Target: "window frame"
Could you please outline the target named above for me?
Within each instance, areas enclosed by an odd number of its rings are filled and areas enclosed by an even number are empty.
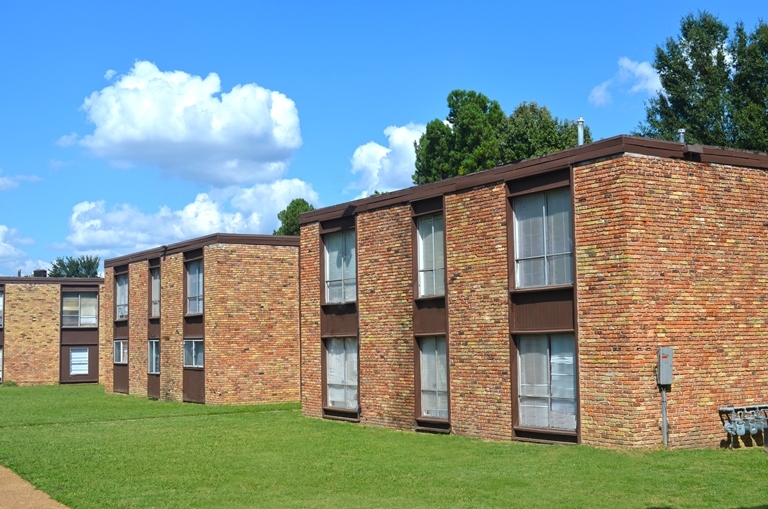
[[[418,298],[423,298],[444,297],[446,292],[446,274],[445,265],[446,253],[445,242],[446,238],[445,233],[445,217],[442,211],[416,216],[415,219],[417,257],[416,255],[417,271],[416,275],[417,283],[417,292]],[[422,223],[428,220],[430,221],[430,229],[432,245],[432,268],[428,269],[424,268],[425,264],[425,259],[424,238],[422,235]],[[438,266],[437,259],[437,252],[435,248],[436,242],[435,219],[440,217],[441,231],[441,247],[442,257]],[[432,292],[428,294],[427,285],[427,273],[430,273]],[[440,279],[442,283],[442,291],[438,291],[438,280]]]
[[[183,343],[182,354],[183,360],[182,364],[184,369],[204,369],[205,365],[205,350],[204,339],[200,338],[184,338]],[[192,363],[187,363],[188,358],[187,355],[187,344],[192,343]],[[199,364],[196,363],[196,353],[200,353],[203,361]],[[200,349],[198,351],[198,344]]]
[[[98,328],[99,312],[99,291],[68,291],[61,294],[61,308],[60,312],[61,328]],[[73,296],[77,296],[78,300],[77,309],[77,325],[65,324],[64,304],[67,299],[71,299]],[[82,311],[83,305],[83,296],[93,296],[95,303],[94,308],[96,313],[94,316],[88,315],[83,315]],[[83,323],[83,317],[88,318],[93,318],[93,323]]]
[[[355,228],[345,228],[337,231],[333,231],[322,234],[323,254],[323,304],[345,304],[357,302],[357,237]],[[335,279],[330,279],[331,255],[328,248],[330,241],[337,236],[341,236],[341,278]],[[340,283],[341,300],[332,300],[330,284],[336,282]],[[353,264],[354,274],[348,273]],[[350,240],[352,236],[350,248]]]
[[[161,313],[161,267],[149,267],[149,318],[159,318]],[[157,293],[155,296],[155,281],[157,285]],[[155,310],[155,305],[156,307],[156,313]]]
[[[573,286],[574,278],[574,244],[573,221],[573,201],[570,185],[557,185],[557,186],[528,193],[517,193],[513,195],[511,200],[513,241],[513,250],[512,265],[514,272],[514,290],[526,290],[550,288],[564,286]],[[522,256],[522,235],[520,229],[521,220],[519,219],[518,206],[523,200],[529,200],[536,197],[543,198],[542,214],[538,217],[541,222],[540,236],[542,254]],[[567,206],[562,210],[566,215],[563,231],[567,233],[567,240],[569,244],[567,251],[549,252],[548,244],[558,239],[548,239],[549,225],[555,213],[550,213],[550,197],[560,193],[567,195]],[[542,260],[543,284],[527,284],[523,282],[522,277],[525,272],[522,261]],[[553,281],[550,276],[549,264],[557,258],[566,258],[566,267],[567,281]]]
[[[322,347],[321,363],[322,402],[323,416],[327,418],[345,420],[359,422],[359,418],[361,405],[360,398],[360,342],[357,336],[337,336],[322,338]],[[341,385],[339,384],[333,384],[329,372],[330,367],[329,358],[330,354],[329,349],[330,342],[339,340],[343,342],[344,350],[344,358],[342,364],[345,370],[344,374],[345,378],[344,388],[346,401],[346,389],[354,385],[346,383],[346,378],[347,358],[349,354],[347,350],[347,341],[354,341],[356,350],[355,355],[355,360],[356,380],[354,386],[357,393],[356,406],[352,407],[332,406],[331,404],[330,385]]]
[[[129,351],[128,339],[113,339],[113,364],[118,365],[128,365]],[[118,353],[120,358],[118,360]]]
[[[204,262],[202,258],[185,261],[185,315],[187,316],[204,314]],[[198,280],[196,282],[200,293],[191,294],[193,277]],[[192,274],[191,267],[199,267],[197,274]],[[194,299],[197,307],[193,312],[191,309],[191,304]]]
[[[450,394],[449,349],[447,336],[443,334],[416,336],[415,352],[416,362],[416,393],[417,397],[416,404],[416,419],[420,426],[425,426],[434,423],[448,423],[450,420]],[[435,366],[434,372],[438,378],[435,385],[439,384],[440,367],[445,379],[445,391],[435,388],[435,394],[438,399],[441,392],[444,393],[445,401],[445,416],[425,414],[424,403],[425,368],[424,363],[425,358],[424,351],[424,342],[430,340],[440,340],[444,343],[443,354],[444,366]],[[436,426],[439,428],[444,428],[444,426]],[[438,352],[436,347],[436,358]]]
[[[0,329],[1,331],[4,327],[4,305],[5,301],[4,294],[4,287],[0,287]]]
[[[147,346],[148,350],[147,351],[147,374],[152,375],[159,375],[161,371],[161,353],[160,349],[161,347],[159,339],[151,338],[153,339],[148,339]]]
[[[89,347],[70,347],[69,350],[70,359],[69,365],[70,377],[81,376],[90,376],[90,354]],[[73,370],[75,363],[73,363],[73,354],[77,351],[81,351],[83,350],[85,351],[86,363],[85,361],[86,373],[74,373]]]
[[[514,335],[516,377],[514,422],[516,430],[533,430],[540,433],[568,436],[576,436],[580,426],[579,411],[578,368],[577,364],[578,358],[576,335],[572,332],[554,332],[550,333],[534,333],[518,334]],[[521,340],[526,339],[536,339],[542,340],[546,339],[547,385],[547,396],[524,394],[522,386],[523,372]],[[553,337],[563,337],[568,336],[572,355],[570,359],[571,371],[568,375],[571,380],[572,397],[568,398],[553,396],[553,386],[552,379],[553,375],[552,344]],[[523,398],[547,400],[547,419],[548,423],[546,427],[525,423],[522,414],[523,406],[521,402]],[[552,425],[552,400],[573,404],[573,427],[556,427]]]
[[[115,321],[127,320],[129,311],[129,280],[128,273],[121,273],[114,276],[114,285]]]

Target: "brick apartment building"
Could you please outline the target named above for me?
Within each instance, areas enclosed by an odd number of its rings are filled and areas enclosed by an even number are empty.
[[[621,136],[519,163],[305,213],[301,218],[301,396],[304,415],[354,421],[377,426],[453,433],[487,439],[573,442],[608,447],[652,447],[661,443],[661,402],[655,374],[658,347],[674,348],[674,381],[668,396],[669,442],[670,447],[716,447],[726,437],[718,417],[718,406],[768,404],[768,332],[765,327],[768,286],[768,155]]]
[[[299,401],[298,288],[298,237],[232,234],[215,234],[106,260],[101,312],[101,380],[106,390],[166,400],[221,404]]]
[[[102,278],[0,277],[0,383],[10,381],[22,385],[97,382],[99,362],[98,297]]]

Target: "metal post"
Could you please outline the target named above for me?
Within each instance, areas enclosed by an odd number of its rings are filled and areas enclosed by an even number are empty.
[[[668,446],[668,433],[667,410],[667,404],[666,387],[661,386],[662,402],[662,424],[663,444],[666,449]]]

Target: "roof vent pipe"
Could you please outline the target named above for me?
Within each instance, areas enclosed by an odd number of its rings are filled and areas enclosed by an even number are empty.
[[[578,146],[580,146],[584,144],[584,121],[583,117],[579,117],[577,121],[578,133]]]
[[[685,144],[685,134],[686,130],[683,128],[679,128],[681,129],[678,129],[679,142]]]

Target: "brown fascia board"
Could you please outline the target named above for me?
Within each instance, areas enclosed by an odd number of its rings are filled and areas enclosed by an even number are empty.
[[[0,277],[0,284],[10,285],[15,284],[61,284],[69,286],[90,286],[103,284],[104,278],[73,278],[41,277],[10,277]]]
[[[201,248],[213,244],[235,244],[298,247],[301,239],[297,236],[284,236],[268,235],[246,234],[218,233],[196,238],[180,242],[114,258],[104,260],[104,268],[119,266],[146,260],[157,258]]]
[[[300,225],[352,215],[356,213],[398,205],[440,196],[445,194],[522,177],[534,175],[585,163],[594,160],[617,156],[628,153],[674,159],[683,159],[695,153],[696,161],[707,163],[727,164],[768,170],[768,154],[716,147],[705,147],[647,138],[620,135],[593,143],[502,166],[479,172],[383,194],[378,196],[361,199],[304,213],[300,217]]]

